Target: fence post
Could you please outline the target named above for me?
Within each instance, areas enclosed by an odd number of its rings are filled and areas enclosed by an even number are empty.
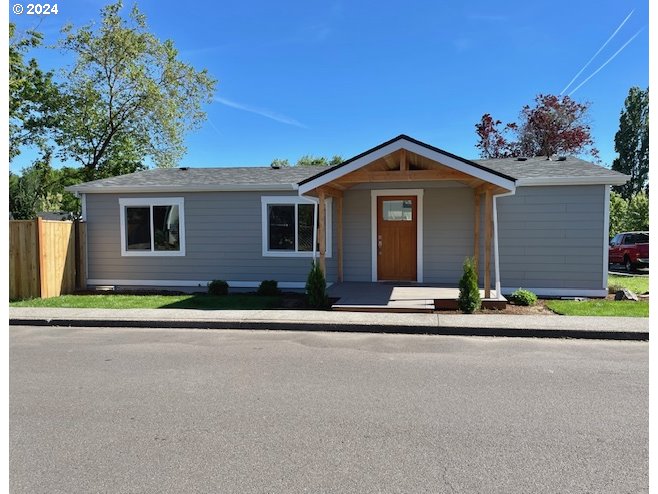
[[[74,223],[75,243],[75,259],[76,281],[76,288],[82,290],[86,289],[86,223],[76,219]]]
[[[44,224],[42,218],[37,217],[36,222],[36,232],[38,259],[39,287],[39,298],[47,298],[48,294],[47,276],[47,270],[46,261]]]

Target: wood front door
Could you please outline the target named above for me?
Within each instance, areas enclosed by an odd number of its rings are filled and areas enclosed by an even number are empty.
[[[377,272],[378,280],[402,280],[417,281],[417,196],[378,196],[377,201]]]

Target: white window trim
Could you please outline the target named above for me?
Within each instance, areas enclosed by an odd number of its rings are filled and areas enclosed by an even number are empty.
[[[416,282],[422,283],[424,278],[423,267],[423,203],[424,189],[385,189],[377,190],[373,189],[371,192],[371,282],[379,282],[377,274],[378,269],[377,260],[377,198],[380,196],[417,196],[417,278]]]
[[[291,205],[308,204],[312,205],[317,204],[313,201],[299,196],[261,196],[262,224],[262,256],[267,257],[289,257],[312,258],[317,253],[317,249],[302,252],[294,251],[272,250],[268,250],[268,205]],[[326,238],[326,249],[325,258],[332,258],[332,231],[333,227],[332,218],[332,209],[333,202],[331,198],[327,198],[325,210]],[[297,248],[297,236],[298,231],[297,216],[297,206],[295,209],[295,243]],[[314,212],[319,209],[316,205]]]
[[[185,229],[184,198],[180,197],[164,197],[160,198],[119,198],[120,216],[121,256],[150,257],[174,257],[185,256]],[[175,204],[179,209],[179,237],[180,251],[155,251],[153,245],[154,239],[151,234],[151,251],[135,251],[127,250],[126,245],[126,228],[125,207],[133,207],[174,206]],[[151,228],[153,228],[152,221],[151,222]]]

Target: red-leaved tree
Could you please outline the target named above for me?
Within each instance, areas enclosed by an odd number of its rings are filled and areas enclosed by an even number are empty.
[[[486,113],[482,117],[480,122],[475,125],[477,134],[479,138],[478,143],[475,145],[480,149],[481,157],[486,158],[505,158],[514,155],[512,143],[506,136],[509,130],[516,130],[516,124],[512,123],[505,125],[502,130],[498,127],[503,123],[499,120],[494,120],[490,114]]]
[[[534,106],[527,105],[522,108],[519,122],[507,124],[502,132],[497,128],[502,122],[494,119],[486,113],[475,127],[479,139],[476,145],[480,150],[482,158],[500,158],[514,156],[544,156],[548,158],[557,155],[590,155],[598,160],[598,151],[595,147],[589,124],[589,103],[578,103],[568,96],[540,95],[535,98]],[[516,139],[507,139],[504,134],[509,131],[513,131]]]

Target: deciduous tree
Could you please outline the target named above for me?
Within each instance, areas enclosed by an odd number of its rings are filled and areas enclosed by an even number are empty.
[[[42,150],[42,154],[46,154],[47,142],[47,129],[53,125],[53,120],[58,99],[57,87],[53,82],[53,73],[40,68],[36,59],[32,58],[26,62],[25,58],[29,50],[41,45],[43,39],[42,34],[34,30],[30,30],[23,36],[19,35],[14,24],[10,22],[9,27],[9,161],[19,155],[22,146],[37,146]]]
[[[512,123],[506,124],[502,130],[499,128],[503,121],[498,120],[494,120],[490,114],[486,113],[482,117],[480,122],[475,125],[477,134],[479,139],[476,147],[480,149],[481,157],[486,159],[495,158],[506,158],[512,156],[513,152],[511,141],[505,135],[516,128],[516,124]]]
[[[615,192],[611,192],[610,196],[609,217],[609,236],[611,238],[618,233],[628,231],[626,226],[627,222],[628,201],[624,199],[621,195]]]
[[[610,196],[609,235],[611,237],[621,232],[632,231],[649,231],[649,199],[646,193],[640,192],[632,196],[630,200],[626,200],[620,193],[612,192]]]
[[[341,156],[336,155],[329,159],[325,157],[316,157],[309,155],[304,155],[297,161],[296,166],[333,166],[339,164],[343,161]]]
[[[145,17],[136,6],[132,8],[128,20],[121,16],[122,2],[118,1],[101,9],[101,26],[90,24],[76,30],[70,25],[64,29],[65,38],[59,43],[62,49],[76,57],[75,64],[62,85],[61,118],[54,137],[64,158],[75,160],[83,166],[89,177],[103,176],[132,171],[149,158],[159,166],[174,166],[184,152],[183,138],[186,131],[196,128],[206,118],[201,105],[211,101],[216,82],[205,70],[199,71],[178,59],[178,53],[171,40],[161,41],[148,30]]]
[[[632,231],[649,231],[649,197],[643,192],[638,192],[629,201],[627,213],[628,229]]]
[[[522,108],[518,123],[508,123],[500,130],[501,120],[496,120],[489,114],[484,114],[481,120],[476,126],[478,141],[476,145],[480,150],[482,158],[518,156],[544,156],[548,158],[559,154],[566,155],[588,154],[598,160],[598,152],[594,145],[588,120],[589,103],[579,103],[566,96],[545,95],[539,94],[536,98],[533,106],[527,105]],[[506,133],[515,133],[515,139],[505,137]]]

